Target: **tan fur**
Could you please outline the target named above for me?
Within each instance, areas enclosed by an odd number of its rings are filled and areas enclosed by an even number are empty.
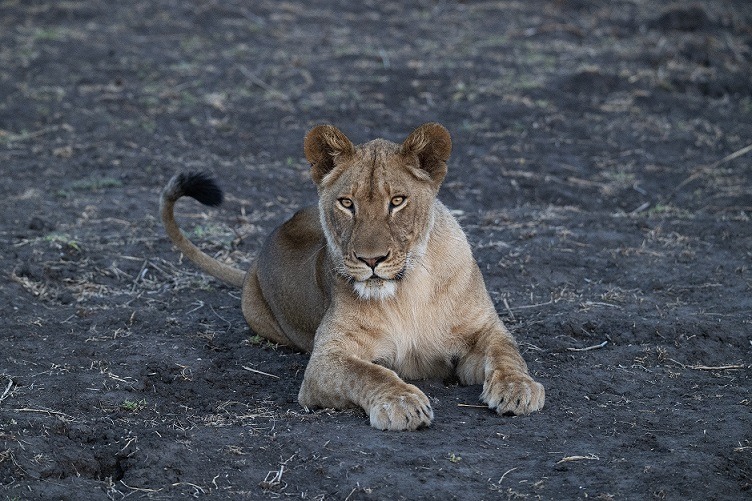
[[[400,145],[379,139],[356,147],[335,126],[318,126],[307,134],[304,146],[319,193],[319,206],[303,209],[271,234],[243,283],[242,311],[252,330],[269,340],[312,352],[298,397],[304,407],[361,407],[369,414],[371,425],[379,429],[411,430],[429,425],[434,417],[429,400],[417,387],[402,380],[456,375],[462,384],[483,384],[481,400],[500,414],[525,414],[543,408],[544,387],[532,379],[513,339],[498,317],[463,231],[445,206],[435,198],[444,176],[452,144],[448,132],[439,124],[423,124]],[[212,259],[194,248],[180,233],[172,215],[172,205],[163,203],[163,217],[169,234],[178,247],[206,271],[229,282],[237,283],[237,274],[229,273],[224,264],[209,265]]]

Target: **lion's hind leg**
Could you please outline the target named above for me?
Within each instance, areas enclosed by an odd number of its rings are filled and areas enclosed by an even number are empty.
[[[257,265],[254,263],[248,272],[245,279],[243,287],[241,308],[244,318],[252,330],[257,334],[273,343],[285,345],[291,345],[290,341],[285,335],[263,295],[260,286],[257,273]]]

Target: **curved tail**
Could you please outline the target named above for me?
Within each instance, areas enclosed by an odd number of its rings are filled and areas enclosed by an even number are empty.
[[[244,281],[245,273],[241,270],[225,264],[203,252],[185,237],[174,218],[174,206],[176,201],[183,196],[190,196],[206,206],[219,206],[223,199],[222,191],[214,180],[207,173],[181,173],[174,176],[168,183],[162,192],[160,210],[162,221],[169,237],[182,253],[203,271],[223,281],[235,286],[242,287]]]

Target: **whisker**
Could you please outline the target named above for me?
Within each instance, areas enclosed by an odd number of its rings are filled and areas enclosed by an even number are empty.
[[[311,261],[317,257],[319,252],[324,249],[327,248],[327,244],[325,244],[314,250],[311,255],[306,261],[306,262],[310,262]]]

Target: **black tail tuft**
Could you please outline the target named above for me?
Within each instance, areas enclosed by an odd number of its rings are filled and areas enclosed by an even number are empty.
[[[216,182],[208,173],[202,172],[188,172],[178,174],[174,179],[174,184],[180,194],[191,197],[205,205],[214,207],[220,205],[223,200],[223,192]]]

